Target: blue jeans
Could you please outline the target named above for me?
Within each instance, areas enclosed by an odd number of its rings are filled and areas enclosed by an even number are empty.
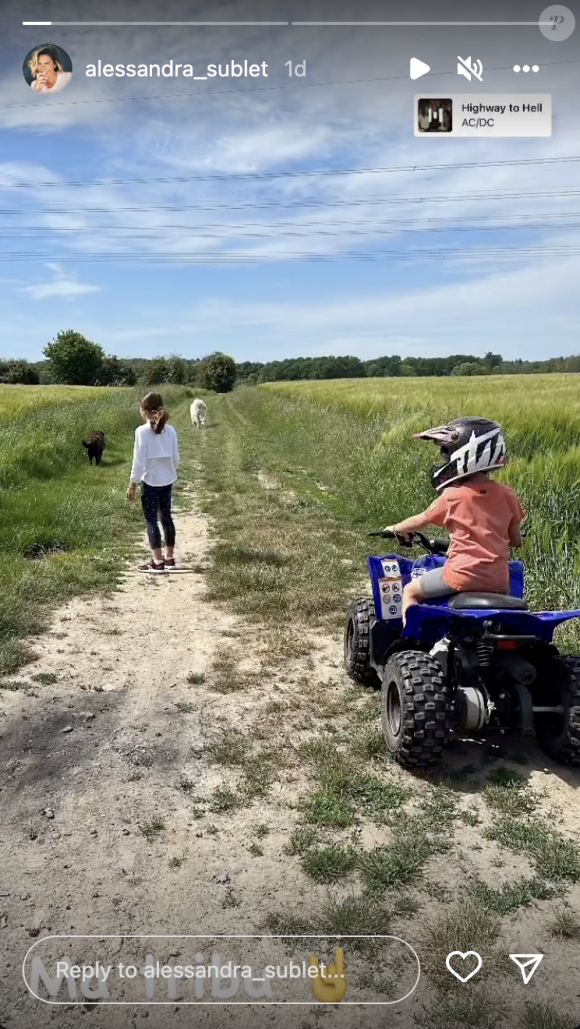
[[[175,527],[171,512],[171,505],[172,485],[160,486],[153,486],[141,481],[141,499],[143,511],[145,517],[149,542],[152,549],[161,549],[161,535],[158,522],[161,521],[165,545],[173,548],[175,541]]]

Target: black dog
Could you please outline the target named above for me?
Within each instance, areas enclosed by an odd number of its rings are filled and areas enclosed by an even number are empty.
[[[95,431],[90,433],[88,440],[83,440],[82,442],[84,447],[87,448],[90,464],[93,465],[93,458],[98,466],[101,463],[102,455],[105,448],[105,437],[103,432],[99,431]]]

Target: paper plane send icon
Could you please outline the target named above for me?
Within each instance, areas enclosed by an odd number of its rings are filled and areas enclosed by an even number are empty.
[[[410,76],[413,81],[426,74],[431,70],[429,65],[417,58],[411,58],[410,63]]]
[[[520,969],[524,984],[528,984],[543,959],[544,954],[510,954],[509,957]]]

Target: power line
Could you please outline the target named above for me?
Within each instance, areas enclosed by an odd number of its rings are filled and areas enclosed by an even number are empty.
[[[297,201],[273,201],[237,204],[169,204],[101,206],[74,208],[68,206],[47,208],[37,211],[30,209],[30,213],[52,214],[57,213],[67,214],[76,213],[106,213],[115,214],[121,212],[154,211],[158,210],[182,212],[188,210],[206,211],[211,210],[268,210],[275,208],[295,210],[302,208],[316,208],[373,206],[378,204],[397,205],[411,204],[473,202],[496,200],[556,199],[571,197],[580,195],[580,188],[569,187],[562,189],[548,187],[543,189],[537,188],[513,191],[502,190],[428,195],[415,195],[397,194],[386,197],[365,197],[354,200],[345,200],[333,198],[309,199],[302,198]],[[28,208],[4,209],[3,213],[27,213]]]
[[[465,226],[465,222],[448,218],[438,218],[430,217],[423,219],[419,218],[402,220],[394,218],[382,219],[356,219],[359,225],[399,226],[420,225],[419,231],[432,225],[443,225],[442,231],[455,231],[463,228],[478,231],[482,226]],[[575,218],[580,216],[580,211],[537,212],[525,214],[493,215],[494,226],[486,224],[485,228],[504,228],[503,222],[511,221],[515,218],[519,219],[523,227],[537,228],[550,227],[541,224],[528,226],[529,220]],[[291,227],[296,225],[296,220],[290,221],[262,222],[264,221],[231,223],[227,222],[204,222],[188,227],[192,229],[222,228],[235,230],[241,228],[271,228],[275,230],[281,227]],[[150,226],[87,226],[87,228],[48,226],[41,228],[56,231],[90,231],[94,228],[108,228],[122,230],[175,227],[163,223]],[[56,213],[71,214],[70,209],[0,209],[0,214],[52,214]],[[325,227],[329,224],[350,226],[354,223],[351,218],[342,220],[334,218],[330,224],[325,221],[300,221],[300,227]],[[489,223],[492,216],[470,214],[470,221]],[[37,223],[33,225],[24,226],[12,225],[6,227],[17,228],[21,231],[31,231],[38,232],[39,227]],[[116,213],[116,209],[110,209],[99,213]],[[80,209],[71,209],[82,213],[88,213]],[[177,227],[187,228],[181,224]]]
[[[551,165],[580,162],[580,155],[568,155],[570,156],[529,159],[509,159],[493,161],[448,163],[444,164],[396,166],[375,166],[359,168],[290,170],[277,172],[249,172],[222,174],[150,177],[136,177],[111,179],[46,181],[0,183],[0,189],[51,188],[82,187],[87,188],[131,184],[162,184],[183,183],[198,181],[203,182],[270,181],[277,179],[325,177],[337,177],[354,175],[410,173],[479,168]]]
[[[250,264],[286,260],[313,262],[321,262],[345,260],[366,261],[389,258],[405,262],[423,260],[468,260],[480,262],[486,259],[498,259],[527,256],[571,257],[580,255],[580,244],[559,244],[552,245],[483,248],[477,250],[462,248],[393,250],[377,249],[370,251],[344,251],[338,254],[318,254],[306,251],[289,251],[263,255],[256,253],[211,254],[195,252],[147,254],[121,253],[58,255],[58,263],[153,263],[161,265],[188,264]],[[38,260],[39,255],[36,249],[31,251],[0,252],[0,261]]]
[[[319,225],[301,224],[299,229],[276,225],[262,226],[270,231],[248,231],[248,226],[242,224],[237,226],[215,226],[226,231],[219,233],[207,232],[207,226],[194,226],[166,224],[139,227],[135,226],[88,226],[80,228],[51,226],[50,231],[58,233],[99,234],[99,238],[118,233],[127,233],[118,238],[123,241],[137,239],[153,239],[164,235],[166,229],[190,233],[196,237],[224,240],[230,237],[272,239],[282,236],[305,238],[315,234],[321,236],[375,236],[381,234],[413,234],[465,232],[505,232],[515,230],[537,231],[551,229],[562,231],[563,225],[530,224],[512,225],[487,225],[420,228],[398,227],[387,227],[391,224],[369,221],[361,224],[372,224],[375,229],[359,229],[350,222],[343,223],[345,227],[340,229]],[[10,231],[0,230],[0,238],[19,238],[23,232],[38,233],[38,226],[15,227]],[[580,228],[580,222],[566,223],[565,230]],[[580,218],[580,211],[575,215]]]

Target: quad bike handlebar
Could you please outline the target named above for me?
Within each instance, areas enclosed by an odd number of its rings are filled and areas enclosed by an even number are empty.
[[[428,554],[439,556],[446,556],[449,545],[449,540],[441,538],[428,538],[422,533],[417,531],[401,536],[389,530],[382,530],[368,533],[370,537],[380,537],[384,539],[396,539],[402,547],[411,547],[415,545],[420,545]]]

